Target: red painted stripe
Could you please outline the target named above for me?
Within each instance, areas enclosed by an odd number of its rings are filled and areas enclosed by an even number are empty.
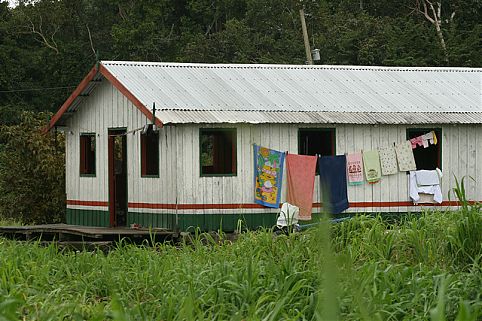
[[[72,93],[57,112],[50,120],[48,125],[45,129],[45,132],[49,131],[50,129],[54,127],[56,123],[61,117],[68,109],[73,102],[82,92],[86,88],[90,82],[95,76],[97,74],[97,70],[95,65]]]
[[[99,71],[103,76],[111,82],[111,84],[115,87],[135,105],[150,121],[153,116],[150,110],[146,108],[142,102],[129,91],[119,80],[102,65],[100,65]],[[163,126],[162,122],[156,117],[155,124],[159,127]]]
[[[91,201],[73,200],[68,200],[66,201],[67,205],[72,205],[89,206],[108,206],[108,202],[100,201]]]
[[[261,205],[252,203],[236,204],[166,204],[150,203],[128,202],[128,208],[153,209],[171,209],[188,210],[217,209],[260,209],[267,208]],[[440,204],[423,204],[415,205],[411,202],[407,201],[397,201],[393,202],[350,202],[350,208],[389,207],[425,206],[460,206],[459,201],[444,201]],[[108,206],[108,202],[96,201],[67,200],[67,205],[96,206]],[[313,208],[319,208],[323,205],[320,203],[313,203]],[[471,206],[476,203],[475,201],[468,201]]]

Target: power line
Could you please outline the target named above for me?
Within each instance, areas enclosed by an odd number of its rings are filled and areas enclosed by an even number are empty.
[[[36,88],[23,89],[5,90],[0,90],[0,93],[9,93],[18,92],[37,91],[50,90],[65,89],[74,88],[77,86],[66,86],[62,87],[54,87]]]

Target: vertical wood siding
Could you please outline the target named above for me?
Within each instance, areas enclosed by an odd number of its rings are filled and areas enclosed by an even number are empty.
[[[128,222],[142,221],[143,215],[163,225],[175,226],[175,215],[206,214],[225,214],[234,213],[244,215],[255,213],[276,213],[275,209],[233,207],[229,209],[212,208],[211,204],[253,204],[253,143],[278,150],[298,153],[298,128],[336,128],[336,154],[342,154],[392,145],[406,139],[406,128],[419,126],[391,125],[337,125],[271,124],[258,125],[246,124],[166,125],[159,132],[159,177],[141,177],[140,142],[140,131],[127,135],[128,163],[128,191],[129,213],[134,213]],[[126,128],[128,132],[143,127],[149,120],[118,91],[104,80],[83,104],[69,121],[66,139],[67,200],[109,202],[108,177],[107,128]],[[455,200],[453,196],[449,199],[448,194],[455,185],[455,177],[471,176],[465,180],[468,199],[482,200],[482,125],[434,125],[425,127],[442,127],[442,188],[444,200]],[[200,177],[199,128],[237,128],[237,176]],[[381,182],[373,185],[348,186],[349,202],[375,202],[372,207],[369,203],[364,207],[351,207],[348,212],[396,212],[421,211],[419,206],[404,206],[382,207],[376,205],[382,202],[408,202],[408,175],[402,172],[389,176],[382,176]],[[79,176],[80,158],[79,134],[96,133],[96,177],[83,177]],[[316,175],[313,202],[319,203],[319,177]],[[287,176],[283,173],[282,202],[286,199]],[[180,205],[187,205],[202,204],[192,209]],[[78,206],[67,206],[73,210],[80,210]],[[95,209],[107,212],[107,207]],[[153,217],[154,214],[172,216]]]

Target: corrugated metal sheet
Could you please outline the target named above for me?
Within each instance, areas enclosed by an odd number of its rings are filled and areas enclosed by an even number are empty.
[[[254,124],[269,123],[295,123],[328,124],[435,124],[474,124],[482,122],[482,117],[481,113],[472,112],[450,113],[428,113],[418,112],[414,113],[406,112],[395,113],[391,112],[281,112],[259,111],[192,111],[164,110],[156,114],[165,124],[188,123],[250,123]]]
[[[159,118],[165,123],[202,123],[229,122],[266,123],[270,122],[333,123],[482,123],[481,85],[482,69],[460,68],[421,68],[381,67],[338,66],[199,64],[129,62],[117,62],[103,61],[103,65],[130,91],[149,108],[154,101],[161,112]]]

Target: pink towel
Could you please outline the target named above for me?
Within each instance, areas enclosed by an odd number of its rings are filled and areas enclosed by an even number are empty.
[[[347,170],[348,184],[351,185],[358,185],[363,184],[363,167],[362,154],[360,153],[351,153],[353,154],[348,154],[346,158],[347,160]]]
[[[300,210],[299,215],[299,220],[311,220],[311,216],[313,200],[314,182],[317,160],[316,156],[299,155],[293,154],[289,154],[286,156],[287,176],[287,181],[288,185],[287,192],[287,202],[292,204],[298,206]]]

